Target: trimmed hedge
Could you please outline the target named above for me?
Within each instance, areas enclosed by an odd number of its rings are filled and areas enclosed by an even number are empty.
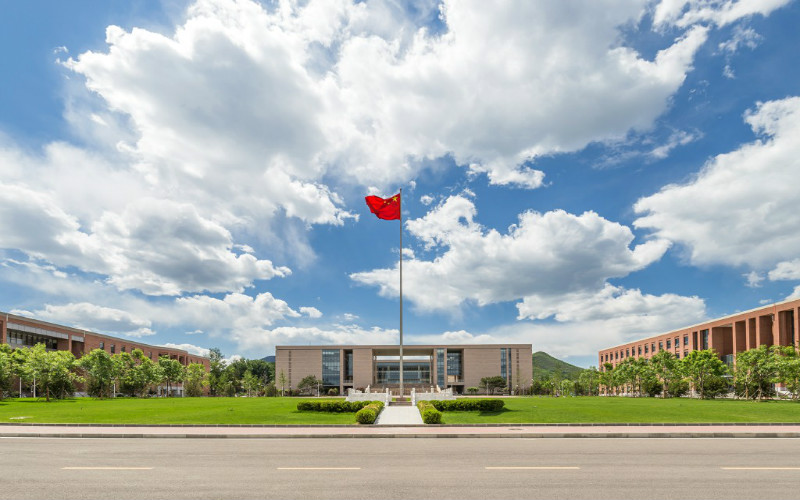
[[[379,403],[382,407],[383,403],[375,401],[359,401],[355,402],[322,400],[323,401],[304,401],[297,404],[297,411],[315,411],[335,413],[354,413],[371,404]]]
[[[455,400],[443,401],[438,400],[428,401],[434,408],[440,411],[471,411],[494,412],[501,411],[504,407],[504,401],[500,399],[459,399]]]
[[[437,409],[434,406],[430,401],[420,401],[417,405],[421,415],[424,424],[441,424],[442,413]]]
[[[360,424],[373,424],[377,418],[384,405],[382,402],[374,401],[364,407],[355,413],[356,422]]]

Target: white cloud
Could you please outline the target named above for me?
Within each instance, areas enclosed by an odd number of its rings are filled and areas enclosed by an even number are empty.
[[[44,309],[33,312],[33,317],[51,321],[73,327],[111,335],[122,335],[128,337],[140,337],[152,335],[156,333],[151,329],[151,321],[122,310],[106,307],[84,302],[61,305],[45,305]]]
[[[167,324],[185,324],[202,326],[204,331],[217,335],[228,332],[234,335],[241,330],[257,330],[274,324],[287,318],[297,318],[302,315],[294,310],[284,301],[276,298],[270,293],[264,292],[253,297],[237,293],[228,294],[222,299],[201,295],[176,298],[173,304],[165,308],[153,308],[153,314],[158,314],[158,321]]]
[[[322,317],[323,313],[316,308],[314,307],[300,307],[299,309],[300,313],[304,314],[310,318],[314,318],[314,319]]]
[[[787,4],[792,0],[662,0],[655,9],[654,22],[655,26],[673,24],[680,27],[684,27],[699,23],[711,22],[719,26],[724,26],[740,19],[756,15],[766,16],[775,10]]]
[[[780,280],[800,280],[800,259],[793,259],[795,260],[780,262],[768,274],[769,279],[773,281]]]
[[[745,120],[761,138],[729,153],[721,154],[709,160],[695,178],[684,184],[664,186],[658,193],[639,199],[633,208],[640,216],[634,223],[635,227],[651,229],[654,235],[683,245],[692,264],[699,265],[723,264],[735,266],[748,266],[755,269],[767,269],[783,261],[796,257],[800,241],[800,220],[797,216],[797,192],[795,188],[797,173],[800,169],[800,144],[796,139],[800,133],[800,98],[792,97],[781,100],[759,103],[756,110],[747,114]]]
[[[210,350],[207,348],[200,347],[192,344],[184,343],[179,344],[171,343],[160,344],[164,347],[183,350],[195,355],[206,357],[209,357]]]
[[[486,229],[474,220],[476,209],[473,202],[461,196],[451,196],[422,218],[408,221],[407,226],[409,233],[421,240],[428,248],[442,250],[442,254],[430,261],[415,259],[404,262],[405,297],[421,310],[452,310],[467,300],[481,305],[514,300],[533,295],[549,296],[602,289],[607,279],[625,276],[658,260],[670,245],[664,240],[652,240],[630,248],[634,237],[629,228],[609,221],[590,211],[578,216],[558,210],[545,213],[525,212],[519,216],[519,222],[503,234],[493,229]],[[381,295],[394,296],[398,295],[397,268],[367,271],[352,274],[351,279],[363,284],[379,287]]]
[[[433,203],[434,199],[432,196],[428,195],[424,195],[420,197],[420,201],[423,205],[428,206]]]
[[[761,283],[765,280],[764,276],[755,271],[751,271],[751,272],[743,274],[747,281],[747,286],[753,288],[757,288],[762,286]]]
[[[331,345],[398,344],[398,330],[377,328],[366,329],[353,325],[334,325],[328,328],[312,327],[298,327],[286,326],[269,329],[233,331],[233,335],[240,348],[244,350],[269,351],[277,345]]]
[[[763,38],[753,28],[745,28],[741,26],[737,26],[734,28],[732,38],[718,45],[719,50],[726,53],[731,54],[738,52],[741,47],[752,49],[756,48]]]
[[[692,133],[685,131],[679,130],[673,132],[669,137],[666,142],[652,149],[648,154],[651,158],[658,160],[668,157],[672,150],[680,146],[683,146],[695,141],[700,138],[701,134],[697,133]]]

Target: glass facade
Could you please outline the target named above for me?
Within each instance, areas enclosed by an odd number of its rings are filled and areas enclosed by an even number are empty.
[[[439,347],[436,351],[436,362],[437,384],[440,388],[445,388],[445,349]]]
[[[340,350],[322,350],[322,381],[324,386],[339,387],[340,385]]]
[[[447,379],[448,383],[456,383],[463,382],[462,377],[462,352],[458,351],[452,352],[448,351],[447,356]]]
[[[503,348],[501,350],[501,376],[508,381],[508,372],[507,374],[508,362],[507,349]]]
[[[430,362],[422,361],[404,361],[404,384],[424,384],[429,385],[431,382],[431,369]],[[399,361],[378,361],[376,364],[376,384],[399,384]]]
[[[353,378],[353,351],[345,351],[345,382],[352,382]]]
[[[705,330],[701,330],[702,342],[702,350],[704,350],[708,349],[708,341],[709,331],[710,330],[706,329]]]
[[[44,344],[47,350],[48,349],[56,350],[58,346],[58,340],[54,338],[36,334],[13,330],[9,329],[7,333],[7,341],[10,346],[15,348],[20,347],[32,347],[40,343]]]

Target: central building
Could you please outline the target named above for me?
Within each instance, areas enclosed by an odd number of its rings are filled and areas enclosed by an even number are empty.
[[[530,386],[532,377],[532,346],[528,344],[484,344],[480,345],[410,345],[403,348],[404,387],[408,390],[414,388],[426,390],[433,386],[438,386],[442,389],[451,388],[457,393],[464,393],[467,387],[481,387],[481,379],[485,377],[501,376],[506,380],[509,388],[515,392],[526,389]],[[377,391],[399,389],[400,369],[400,350],[398,345],[346,345],[342,346],[276,346],[276,380],[283,374],[287,379],[286,389],[294,389],[305,376],[313,375],[322,381],[324,392],[335,387],[342,395],[350,388],[363,390],[367,387]]]

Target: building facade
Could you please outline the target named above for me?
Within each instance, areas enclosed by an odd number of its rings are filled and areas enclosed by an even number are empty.
[[[408,392],[413,387],[427,390],[431,387],[453,388],[455,393],[464,393],[467,387],[480,387],[482,377],[501,376],[507,380],[510,389],[516,392],[530,388],[532,376],[532,346],[528,344],[493,344],[489,345],[417,345],[403,346],[403,370],[404,386]],[[348,388],[361,389],[368,387],[374,390],[399,389],[399,346],[381,345],[349,345],[345,346],[276,346],[276,381],[284,374],[286,381],[285,389],[296,389],[299,382],[308,375],[313,375],[322,381],[321,389],[325,391],[335,387],[342,395]]]
[[[210,361],[207,357],[192,354],[184,350],[152,345],[42,321],[16,315],[0,312],[0,343],[7,344],[12,348],[31,347],[42,342],[50,350],[70,351],[77,359],[95,349],[102,349],[111,354],[130,352],[136,349],[142,350],[145,356],[156,362],[162,355],[177,360],[185,366],[191,363],[200,363],[209,371]],[[175,387],[177,394],[183,390],[179,382]]]
[[[737,353],[764,345],[768,346],[775,345],[800,347],[798,335],[800,316],[800,298],[777,303],[751,310],[727,316],[655,336],[609,348],[599,351],[599,368],[608,363],[615,367],[624,360],[630,358],[644,358],[648,359],[658,352],[664,350],[670,351],[682,359],[692,350],[714,349],[723,361],[730,365],[734,364]]]

